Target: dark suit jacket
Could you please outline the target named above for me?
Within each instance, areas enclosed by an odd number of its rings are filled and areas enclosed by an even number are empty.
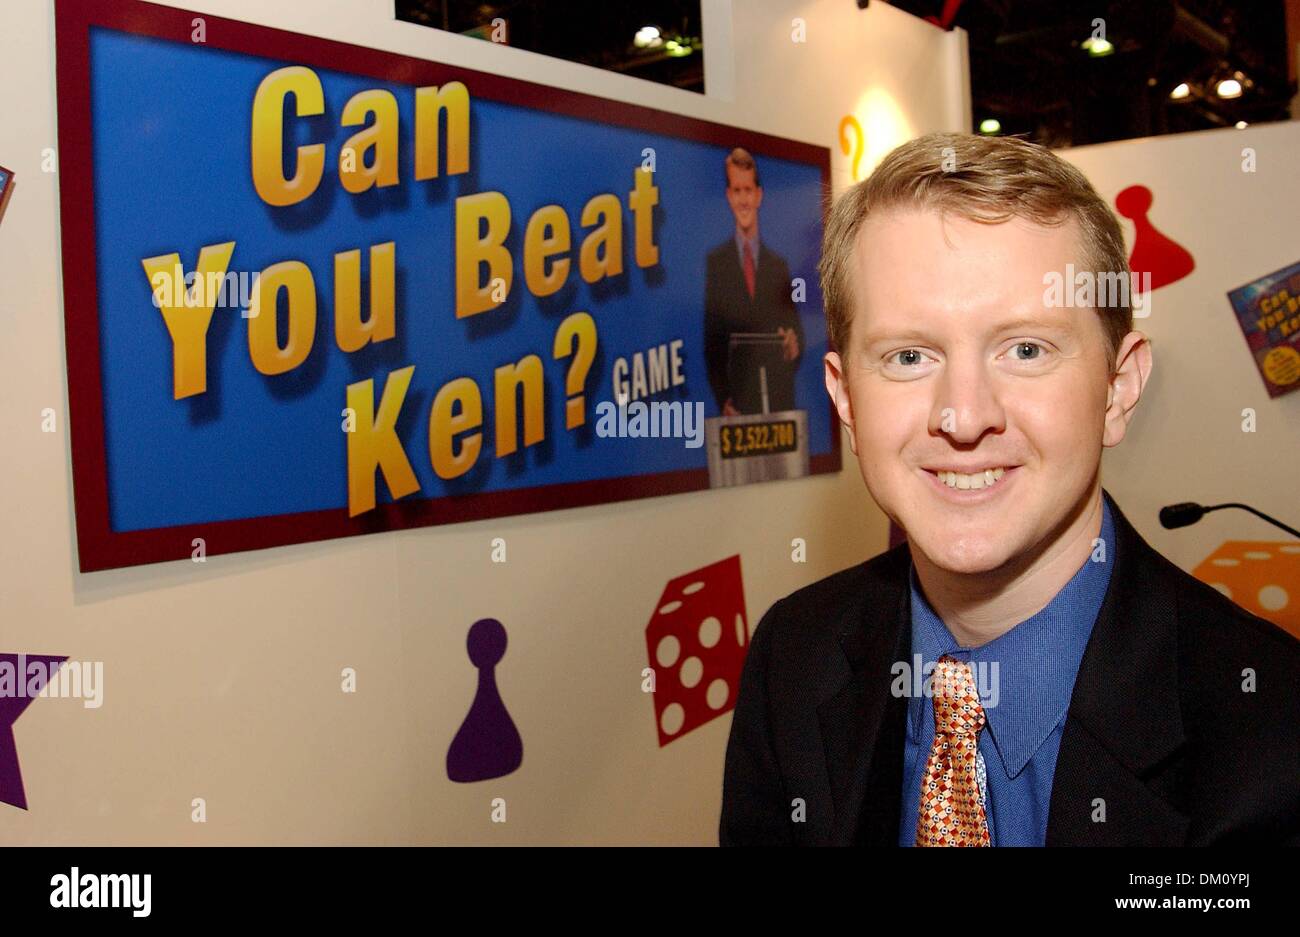
[[[1046,845],[1119,845],[1300,844],[1300,642],[1274,624],[1254,616],[1156,553],[1133,528],[1111,499],[1115,538],[1111,579],[1075,682],[1055,770],[1046,836]],[[898,845],[907,699],[890,694],[891,663],[911,659],[908,544],[904,544],[801,589],[772,605],[755,630],[743,671],[727,749],[720,831],[721,844]],[[796,797],[806,804],[806,822],[791,822]],[[1093,822],[1094,799],[1104,799],[1106,822]],[[1256,675],[1256,692],[1241,691],[1246,668]]]
[[[729,369],[729,337],[732,332],[776,332],[778,327],[795,328],[799,342],[799,356],[790,362],[783,361],[778,348],[766,353],[755,352],[754,361],[761,353],[768,364],[767,371],[770,411],[795,409],[794,377],[804,352],[804,332],[791,295],[791,277],[787,263],[780,255],[770,250],[760,236],[753,299],[748,294],[734,236],[708,253],[706,264],[704,353],[710,383],[719,411],[729,397],[741,413],[761,413],[759,381],[752,367],[746,367],[747,352],[742,350],[736,367]]]

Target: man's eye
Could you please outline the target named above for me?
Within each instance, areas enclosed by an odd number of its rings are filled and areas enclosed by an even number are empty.
[[[907,349],[891,355],[891,359],[906,366],[911,366],[919,363],[923,360],[923,356],[921,352],[915,349]]]
[[[1030,361],[1037,360],[1043,356],[1040,354],[1031,354],[1035,350],[1042,352],[1047,351],[1043,346],[1035,342],[1026,341],[1017,343],[1013,348],[1013,355],[1017,360],[1024,361]],[[1030,355],[1023,357],[1019,355],[1019,351],[1027,349],[1031,351]]]

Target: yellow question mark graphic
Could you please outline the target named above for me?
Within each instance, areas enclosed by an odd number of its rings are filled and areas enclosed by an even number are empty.
[[[566,382],[566,429],[573,429],[585,423],[585,410],[583,393],[587,376],[597,347],[597,334],[593,318],[587,312],[575,312],[562,321],[556,332],[553,345],[553,357],[558,360],[573,355],[573,361],[568,371]],[[572,342],[576,339],[577,349],[575,354]]]
[[[851,156],[851,172],[854,182],[858,181],[859,175],[859,165],[863,151],[864,137],[860,122],[852,115],[847,115],[840,121],[839,132],[841,149],[845,156]],[[853,131],[854,137],[852,142],[846,134],[849,129]]]

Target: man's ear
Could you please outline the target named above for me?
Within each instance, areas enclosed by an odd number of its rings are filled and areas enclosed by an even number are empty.
[[[1103,446],[1112,447],[1119,444],[1126,435],[1127,429],[1138,402],[1150,376],[1153,364],[1150,340],[1140,331],[1131,331],[1123,340],[1116,354],[1115,372],[1110,381],[1107,390],[1107,400],[1103,436]]]
[[[824,358],[824,375],[826,389],[835,407],[840,420],[848,431],[850,445],[855,457],[857,453],[851,397],[849,392],[847,372],[839,355],[835,352],[828,352]]]

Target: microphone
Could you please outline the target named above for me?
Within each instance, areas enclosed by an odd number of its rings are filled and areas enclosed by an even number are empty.
[[[1239,503],[1227,503],[1210,506],[1205,506],[1192,502],[1183,502],[1163,507],[1159,513],[1160,523],[1167,529],[1174,529],[1188,526],[1198,522],[1207,512],[1228,508],[1236,508],[1245,510],[1278,527],[1300,540],[1300,532],[1293,528],[1247,505]]]
[[[1167,529],[1174,529],[1192,525],[1202,518],[1206,510],[1203,506],[1192,502],[1185,502],[1163,507],[1159,513],[1160,523]]]

